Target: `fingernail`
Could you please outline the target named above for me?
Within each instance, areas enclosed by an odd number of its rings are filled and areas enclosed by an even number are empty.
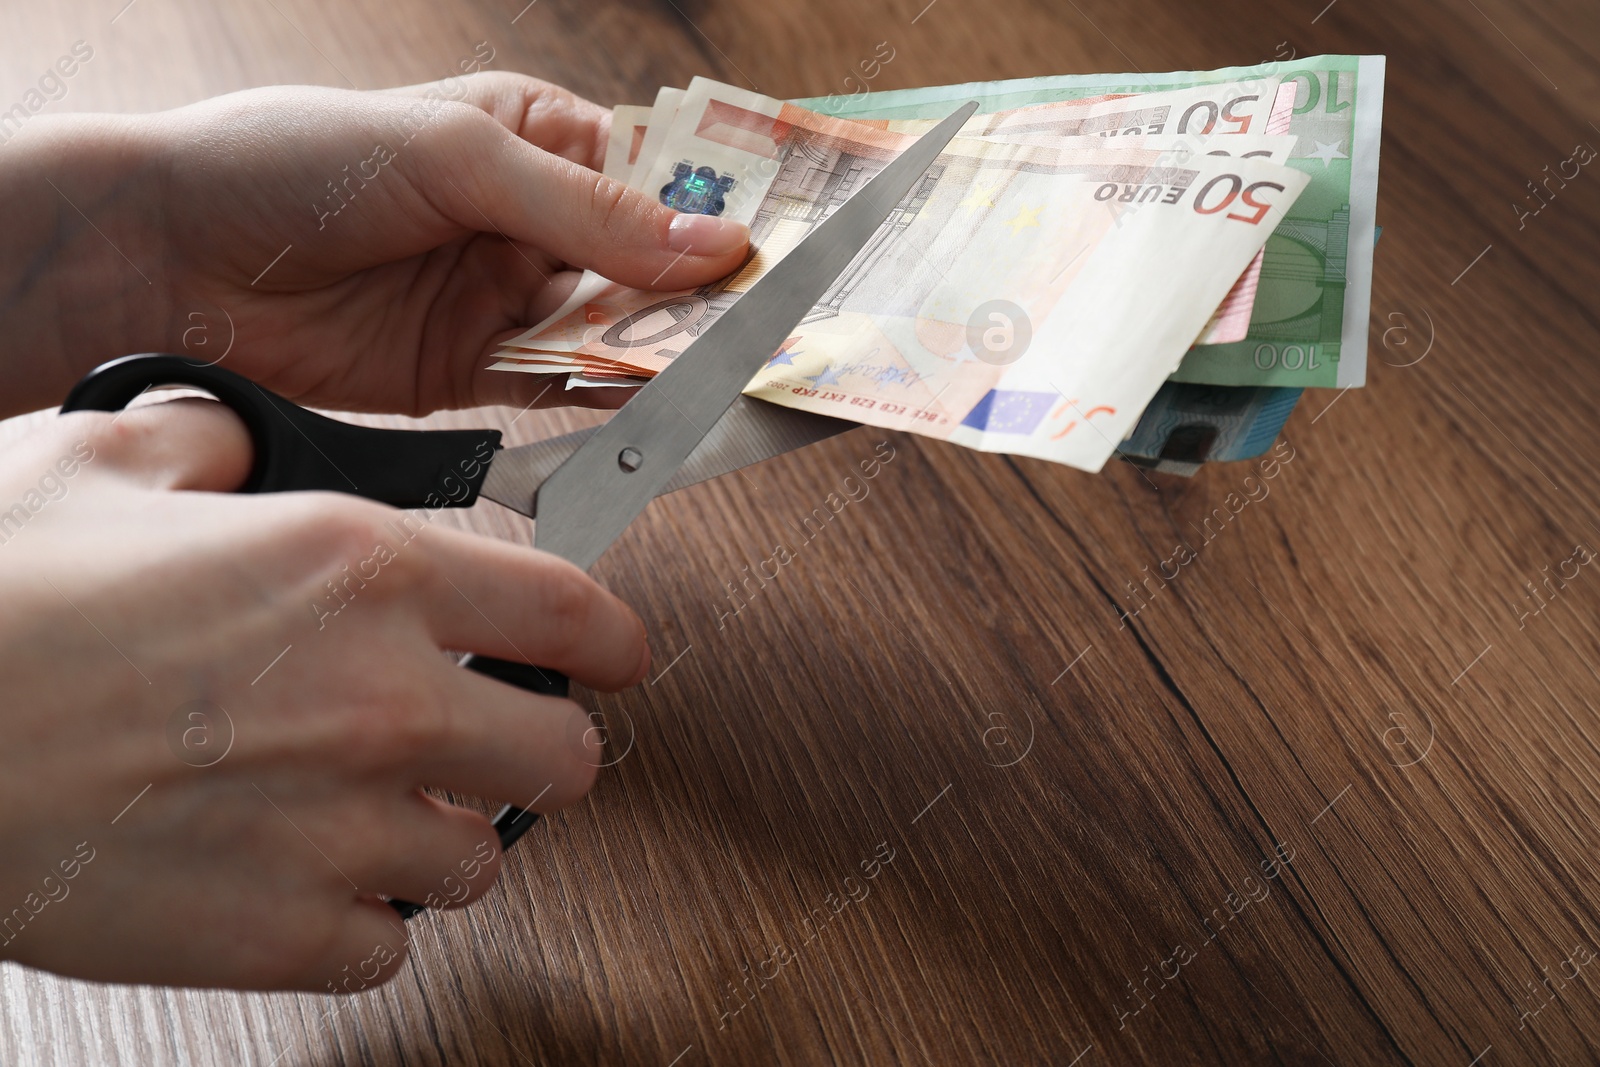
[[[709,256],[720,256],[740,249],[747,245],[749,238],[748,226],[736,221],[707,215],[679,213],[670,222],[667,244],[672,250],[692,255]]]

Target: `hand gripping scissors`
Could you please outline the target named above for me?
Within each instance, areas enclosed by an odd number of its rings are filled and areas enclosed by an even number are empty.
[[[149,388],[172,385],[202,388],[240,415],[255,448],[252,470],[241,492],[340,491],[399,507],[471,507],[481,495],[536,520],[533,544],[587,570],[655,496],[727,473],[847,430],[856,423],[753,401],[741,392],[912,190],[978,104],[970,101],[918,139],[794,247],[671,363],[601,426],[514,448],[500,448],[499,430],[392,430],[356,426],[317,415],[225,368],[168,354],[132,355],[100,365],[73,388],[60,410],[119,410]],[[566,697],[568,680],[557,672],[517,662],[469,654],[462,666],[529,692]],[[536,823],[538,814],[507,803],[492,821],[504,849]],[[407,920],[425,908],[395,899],[389,903]]]

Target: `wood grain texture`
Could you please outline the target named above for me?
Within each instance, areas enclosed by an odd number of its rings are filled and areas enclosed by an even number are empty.
[[[628,694],[585,698],[606,717],[615,761],[589,799],[525,838],[496,890],[471,909],[414,922],[411,964],[391,986],[345,1000],[99,987],[0,966],[0,1062],[36,1064],[668,1064],[1580,1063],[1600,1055],[1600,927],[1595,825],[1600,812],[1599,577],[1584,571],[1540,615],[1518,620],[1525,586],[1599,538],[1596,347],[1600,340],[1600,175],[1586,170],[1520,230],[1512,206],[1545,167],[1600,139],[1600,12],[1590,0],[1322,0],[1270,5],[1249,0],[936,0],[623,0],[398,0],[136,0],[11,4],[0,15],[0,99],[10,101],[78,37],[97,49],[60,107],[143,111],[273,81],[376,87],[444,76],[483,39],[500,67],[544,76],[604,102],[648,102],[657,86],[706,74],[782,97],[831,93],[880,40],[897,51],[876,84],[885,88],[1074,71],[1203,68],[1323,51],[1389,55],[1369,387],[1309,393],[1286,429],[1294,456],[1236,518],[1199,531],[1253,468],[1217,466],[1189,482],[1114,465],[1099,477],[865,429],[656,503],[594,570],[649,623],[660,677]],[[885,439],[895,452],[876,479],[731,618],[724,595]],[[1145,580],[1182,540],[1199,552],[1124,625],[1128,583]],[[526,542],[528,525],[488,506],[449,521]],[[529,414],[512,432],[519,441],[579,424],[583,415]],[[436,425],[507,425],[511,411],[435,416]],[[862,863],[894,853],[868,880]]]

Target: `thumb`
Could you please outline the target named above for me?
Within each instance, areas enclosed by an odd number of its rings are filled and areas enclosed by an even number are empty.
[[[459,160],[451,160],[450,180],[439,170],[439,190],[428,198],[441,205],[449,204],[460,224],[480,231],[490,219],[513,239],[536,246],[571,265],[587,268],[627,286],[661,290],[689,288],[725,276],[741,266],[748,250],[749,230],[743,223],[718,217],[675,212],[645,194],[569,160],[535,147],[491,121],[481,127],[495,140],[481,166],[459,167]]]
[[[63,440],[70,439],[76,455],[93,472],[113,475],[150,489],[226,492],[236,490],[249,476],[255,452],[245,423],[225,405],[209,399],[187,398],[141,405],[119,412],[73,412],[58,417],[54,431]]]

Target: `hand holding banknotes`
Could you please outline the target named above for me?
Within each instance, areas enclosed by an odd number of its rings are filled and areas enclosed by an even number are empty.
[[[544,386],[484,370],[497,344],[559,305],[584,267],[640,287],[682,288],[724,276],[746,255],[747,228],[737,223],[678,212],[597,173],[607,142],[610,112],[550,84],[519,75],[484,72],[441,83],[368,93],[308,87],[277,87],[240,92],[156,115],[40,117],[7,145],[0,192],[11,208],[0,274],[16,297],[0,309],[0,331],[33,357],[0,365],[0,394],[9,413],[55,404],[74,380],[104,359],[146,349],[172,351],[209,361],[227,353],[228,366],[289,397],[328,407],[412,413],[490,403],[529,404]]]

